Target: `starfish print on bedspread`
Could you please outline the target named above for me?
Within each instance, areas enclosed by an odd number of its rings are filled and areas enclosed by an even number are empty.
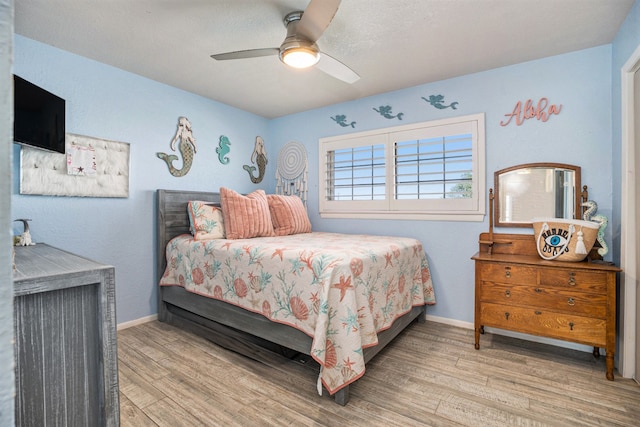
[[[281,261],[283,260],[283,252],[285,248],[276,248],[273,253],[271,257],[272,258],[276,257],[274,256],[279,256]]]
[[[351,278],[350,276],[345,279],[345,277],[341,275],[339,283],[332,284],[332,288],[335,288],[340,290],[340,302],[342,302],[347,290],[350,289],[354,289],[352,285],[351,284]]]
[[[393,267],[392,256],[392,254],[391,253],[387,253],[386,255],[385,253],[385,261],[386,259],[385,269],[388,265],[389,266]]]

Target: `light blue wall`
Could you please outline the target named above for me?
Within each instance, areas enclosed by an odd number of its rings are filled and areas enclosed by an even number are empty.
[[[581,165],[583,183],[589,186],[590,197],[599,203],[599,213],[610,216],[612,211],[611,150],[611,45],[586,50],[397,91],[276,119],[270,122],[270,138],[276,150],[291,140],[302,142],[307,148],[309,159],[309,213],[315,230],[324,230],[412,236],[421,240],[428,254],[436,292],[437,304],[428,308],[428,314],[472,323],[474,308],[474,264],[469,258],[477,251],[478,233],[488,231],[488,215],[483,222],[451,222],[320,219],[318,212],[318,139],[322,137],[482,112],[486,113],[486,188],[493,188],[493,172],[512,165],[534,162],[555,162]],[[517,103],[531,98],[535,103],[544,96],[553,104],[562,104],[561,113],[544,122],[532,119],[519,126],[512,123],[505,127],[499,124]],[[445,95],[445,104],[455,101],[459,102],[458,109],[438,110],[420,98],[439,94]],[[385,119],[372,109],[389,104],[395,113],[404,112],[403,121]],[[331,118],[338,114],[345,114],[349,122],[356,121],[356,129],[339,127]],[[525,232],[520,229],[496,229],[500,232]]]
[[[66,99],[66,132],[130,143],[130,196],[122,199],[36,196],[19,195],[19,145],[14,144],[13,188],[11,218],[32,218],[30,228],[33,239],[115,266],[116,274],[117,320],[121,323],[153,314],[157,312],[155,274],[156,255],[155,238],[155,190],[161,188],[218,191],[221,184],[245,192],[259,187],[251,183],[241,165],[249,164],[256,136],[266,134],[269,125],[266,119],[52,47],[16,35],[14,73]],[[169,173],[166,164],[155,156],[156,151],[168,152],[180,116],[187,116],[192,124],[198,150],[190,172],[184,177],[176,178]],[[221,165],[215,151],[220,135],[226,135],[232,143],[229,165]],[[22,233],[22,224],[14,223],[13,234]]]
[[[14,181],[12,217],[31,217],[33,238],[116,266],[118,321],[122,322],[153,314],[156,310],[153,201],[155,188],[217,190],[221,184],[244,192],[261,187],[273,192],[278,150],[292,139],[306,145],[309,158],[309,210],[314,229],[414,236],[423,242],[430,259],[438,303],[429,309],[429,314],[466,322],[473,320],[473,264],[470,258],[477,250],[478,233],[488,230],[488,218],[484,222],[368,221],[321,219],[318,214],[318,139],[346,132],[329,118],[341,113],[357,123],[353,132],[482,112],[486,112],[487,188],[493,187],[493,171],[516,164],[547,161],[578,164],[583,168],[583,183],[589,185],[591,199],[598,201],[601,214],[612,214],[612,192],[611,45],[591,49],[420,86],[267,121],[256,116],[21,37],[16,37],[15,72],[67,99],[67,131],[132,143],[131,192],[129,199],[98,199],[19,196],[17,172]],[[167,150],[178,116],[185,115],[192,121],[199,150],[192,171],[184,178],[172,178],[154,152]],[[521,126],[498,124],[517,102],[547,97],[552,104],[563,104],[561,113],[545,122],[530,119]],[[263,186],[251,185],[241,165],[248,163],[256,134],[265,137],[270,160]],[[223,167],[214,155],[219,135],[228,135],[232,142],[232,163]],[[437,110],[420,98],[435,94],[444,94],[446,102],[459,101],[458,110]],[[395,112],[404,112],[403,121],[383,119],[372,108],[390,104]],[[516,229],[496,230],[510,233]]]
[[[619,263],[620,259],[621,230],[620,225],[621,213],[620,209],[621,203],[621,185],[622,155],[621,151],[622,141],[621,82],[621,69],[632,55],[640,46],[640,0],[636,0],[631,10],[612,44],[612,118],[613,122],[612,147],[613,171],[617,171],[613,175],[613,205],[617,207],[613,216],[614,248],[619,250],[614,253],[614,260]]]

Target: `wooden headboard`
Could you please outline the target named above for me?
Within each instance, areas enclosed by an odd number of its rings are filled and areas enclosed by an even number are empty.
[[[181,234],[190,233],[190,224],[187,209],[188,202],[194,200],[211,202],[215,204],[220,204],[220,197],[219,193],[209,192],[170,190],[158,189],[157,194],[157,249],[158,281],[164,272],[166,265],[165,254],[166,246],[171,239]]]

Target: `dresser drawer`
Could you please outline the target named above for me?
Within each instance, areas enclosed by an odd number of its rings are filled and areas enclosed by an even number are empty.
[[[606,295],[580,292],[570,289],[562,289],[550,287],[517,285],[510,286],[493,284],[484,282],[480,292],[480,297],[483,302],[492,302],[509,305],[532,307],[538,309],[551,309],[569,314],[578,314],[606,319]]]
[[[536,268],[528,266],[506,264],[504,263],[482,263],[479,267],[482,280],[500,283],[535,284],[537,283],[537,273]]]
[[[574,289],[587,292],[606,294],[607,290],[607,273],[567,269],[548,269],[540,269],[540,285],[547,286],[555,286]]]
[[[606,347],[606,323],[605,319],[599,319],[550,311],[542,309],[537,309],[489,303],[483,303],[481,307],[480,322],[483,325],[553,338],[564,339],[598,347]]]

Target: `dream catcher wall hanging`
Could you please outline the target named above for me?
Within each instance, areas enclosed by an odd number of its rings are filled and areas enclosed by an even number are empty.
[[[308,166],[306,150],[301,143],[292,141],[284,145],[279,154],[277,163],[276,178],[276,193],[286,195],[296,195],[301,198],[306,207],[307,197],[307,170]]]

